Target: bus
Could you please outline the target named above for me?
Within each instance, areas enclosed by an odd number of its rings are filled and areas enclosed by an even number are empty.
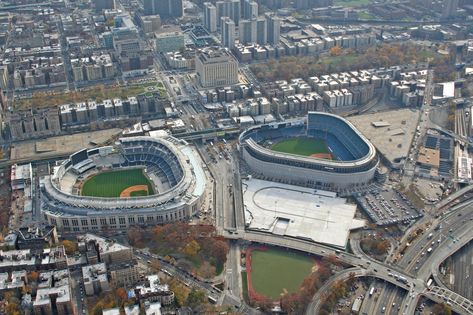
[[[372,287],[369,292],[369,293],[370,298],[373,294],[375,289],[376,288]]]
[[[431,286],[433,281],[432,278],[430,278],[427,283],[427,288],[431,288],[429,287]]]
[[[171,277],[172,275],[168,270],[164,269],[162,269],[162,272]]]
[[[208,301],[213,304],[216,304],[217,303],[217,299],[216,299],[213,297],[209,295],[208,296]]]
[[[223,143],[226,144],[227,144],[227,141],[224,139],[222,139]]]

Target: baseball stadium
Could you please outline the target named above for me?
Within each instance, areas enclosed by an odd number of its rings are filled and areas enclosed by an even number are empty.
[[[41,205],[43,214],[49,223],[56,225],[60,232],[80,232],[105,229],[120,230],[136,225],[142,226],[188,219],[197,213],[200,209],[206,186],[206,177],[198,154],[184,141],[169,136],[164,138],[141,137],[120,138],[114,145],[78,151],[54,168],[52,174],[41,179]]]
[[[261,125],[247,129],[240,135],[239,142],[243,158],[254,174],[262,177],[304,186],[315,187],[333,191],[368,184],[373,180],[378,163],[378,159],[374,146],[349,122],[343,118],[332,114],[319,112],[310,112],[305,120],[301,120]]]

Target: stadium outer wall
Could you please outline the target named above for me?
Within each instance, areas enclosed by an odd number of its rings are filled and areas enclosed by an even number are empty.
[[[112,230],[124,231],[133,226],[142,226],[162,224],[189,219],[201,209],[205,196],[206,179],[198,158],[187,149],[185,154],[183,149],[188,145],[172,137],[171,141],[146,137],[120,138],[120,144],[115,147],[104,147],[88,150],[88,158],[100,160],[109,155],[120,155],[123,150],[122,146],[126,144],[132,145],[146,143],[143,147],[151,145],[159,145],[166,149],[168,159],[175,161],[176,165],[182,168],[182,175],[174,186],[168,190],[158,194],[140,197],[110,198],[95,197],[76,195],[61,190],[59,183],[64,175],[72,171],[71,158],[63,162],[54,175],[47,176],[41,180],[41,208],[42,214],[48,223],[56,226],[59,231],[65,233],[83,233],[89,231],[107,231]],[[98,151],[94,155],[90,154],[93,151]]]
[[[240,135],[239,147],[242,157],[255,175],[281,181],[286,183],[335,191],[369,184],[373,180],[379,163],[374,146],[348,121],[338,116],[326,113],[310,112],[307,117],[318,115],[318,118],[336,119],[346,129],[352,131],[352,137],[366,145],[366,152],[361,152],[357,159],[349,161],[333,161],[301,156],[293,154],[272,151],[258,144],[251,138],[251,134],[257,133],[259,129],[264,128],[266,132],[293,125],[302,125],[304,121],[295,121],[256,126],[246,130]],[[339,131],[335,128],[329,131],[336,136]]]

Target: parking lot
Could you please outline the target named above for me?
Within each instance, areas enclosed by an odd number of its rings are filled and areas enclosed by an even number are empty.
[[[375,223],[379,226],[391,225],[400,223],[405,224],[422,216],[422,212],[414,206],[408,198],[402,193],[390,187],[385,187],[381,189],[372,191],[362,196],[356,198],[358,204],[374,223]]]

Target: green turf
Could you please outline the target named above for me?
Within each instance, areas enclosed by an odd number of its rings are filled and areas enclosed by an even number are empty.
[[[325,142],[320,139],[311,138],[307,137],[299,137],[295,138],[290,138],[279,142],[273,145],[271,149],[275,151],[293,154],[304,156],[309,156],[313,154],[320,153],[330,153]]]
[[[149,194],[145,191],[134,191],[130,193],[130,196],[133,197],[147,196]]]
[[[303,281],[310,273],[314,263],[310,258],[304,255],[277,249],[270,249],[265,251],[257,250],[252,251],[252,257],[251,264],[252,266],[251,275],[253,287],[255,291],[268,297],[275,299],[279,298],[281,294],[287,291],[289,293],[296,292],[300,287]]]
[[[247,274],[246,271],[242,271],[241,273],[242,283],[242,289],[243,297],[245,301],[245,302],[249,303],[248,288],[247,278]]]
[[[144,174],[142,169],[128,169],[130,170],[107,171],[96,175],[85,181],[82,188],[81,194],[84,196],[107,197],[119,197],[121,192],[128,187],[136,185],[147,185],[150,194],[154,194],[153,186],[149,180]],[[145,194],[137,192],[130,195],[134,196],[141,196]]]
[[[356,7],[360,6],[369,5],[370,4],[370,0],[335,0],[334,3],[334,5],[338,6],[351,7]]]

